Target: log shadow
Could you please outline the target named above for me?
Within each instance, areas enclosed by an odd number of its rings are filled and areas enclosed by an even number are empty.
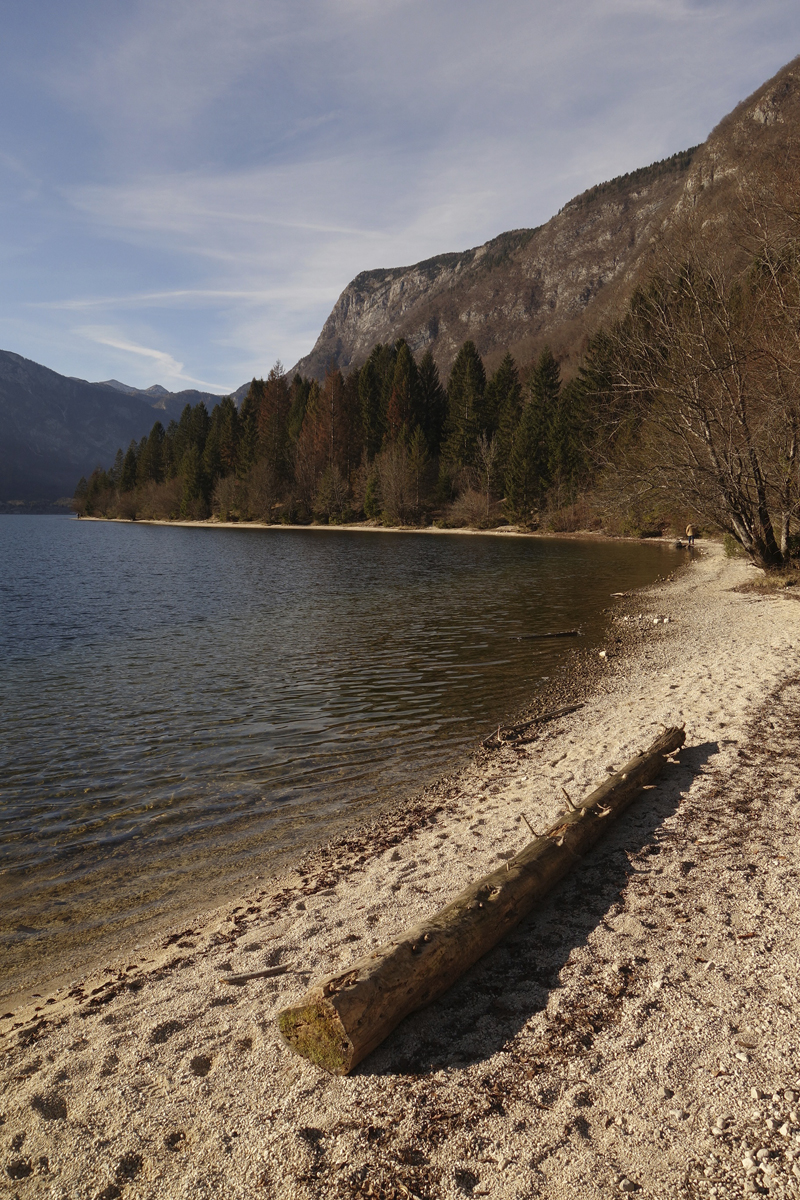
[[[419,1076],[445,1069],[471,1066],[490,1058],[505,1047],[535,1014],[545,1009],[552,992],[560,986],[560,975],[575,950],[586,945],[592,932],[610,916],[631,875],[646,872],[659,876],[663,870],[659,860],[676,836],[662,828],[664,820],[675,813],[694,780],[720,748],[716,741],[682,749],[677,762],[668,762],[656,786],[642,796],[533,913],[476,964],[438,1000],[406,1018],[389,1037],[353,1073],[370,1076]],[[627,939],[620,935],[620,952]]]

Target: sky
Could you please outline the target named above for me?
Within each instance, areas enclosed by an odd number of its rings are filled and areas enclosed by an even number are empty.
[[[288,368],[310,350],[341,290],[363,269],[408,265],[433,255],[473,247],[506,230],[542,224],[583,189],[701,142],[725,114],[800,51],[800,6],[793,0],[455,0],[69,0],[4,0],[0,64],[0,346],[71,376],[226,393],[281,361]]]

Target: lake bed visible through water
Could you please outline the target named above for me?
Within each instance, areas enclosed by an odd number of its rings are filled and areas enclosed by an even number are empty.
[[[523,636],[580,627],[586,643],[602,638],[610,593],[646,585],[675,568],[681,558],[663,544],[295,529],[221,529],[84,522],[58,517],[0,517],[0,936],[3,942],[0,993],[14,992],[35,968],[46,977],[119,949],[192,907],[210,907],[279,868],[347,822],[355,823],[413,792],[455,764],[496,724],[511,716],[571,660],[574,640],[535,641]]]

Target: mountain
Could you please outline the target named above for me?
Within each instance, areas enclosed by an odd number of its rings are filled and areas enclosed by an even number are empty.
[[[242,402],[245,398],[251,386],[251,382],[248,381],[233,392],[232,395],[238,409],[240,407]]]
[[[156,397],[173,395],[168,390],[157,384],[153,385],[146,389],[139,389],[114,379],[105,381],[101,381],[102,386],[107,386],[130,395],[139,395]]]
[[[650,259],[654,244],[671,229],[687,207],[703,206],[724,213],[725,201],[741,172],[783,147],[800,119],[800,59],[795,59],[739,106],[717,126],[704,144],[596,186],[575,197],[542,227],[506,232],[477,248],[438,256],[412,266],[363,271],[342,292],[310,353],[293,370],[321,379],[329,364],[345,370],[362,365],[375,343],[405,338],[415,354],[430,348],[440,370],[446,373],[464,340],[471,338],[491,369],[509,348],[520,363],[529,362],[547,341],[566,369],[578,358],[588,336],[608,313],[625,302]]]
[[[157,384],[142,390],[112,379],[103,382],[102,386],[112,387],[127,394],[151,398],[152,407],[164,410],[177,419],[186,403],[196,405],[201,399],[210,410],[221,397],[188,389],[174,394]],[[249,390],[252,381],[248,381],[231,393],[238,409]]]
[[[51,503],[61,497],[71,496],[81,475],[88,476],[95,467],[111,463],[117,450],[149,432],[156,420],[177,418],[185,405],[204,401],[209,409],[219,401],[218,396],[191,390],[172,394],[157,385],[144,392],[113,381],[97,383],[66,377],[13,353],[0,350],[0,427],[4,433],[0,442],[0,504],[23,502]]]
[[[186,404],[193,406],[202,401],[210,411],[218,402],[221,396],[192,389],[188,389],[175,393],[157,384],[152,385],[146,389],[138,389],[113,379],[101,382],[98,386],[109,387],[128,395],[138,396],[149,402],[153,407],[166,415],[168,419],[178,419]],[[249,387],[249,383],[244,386],[244,395]]]

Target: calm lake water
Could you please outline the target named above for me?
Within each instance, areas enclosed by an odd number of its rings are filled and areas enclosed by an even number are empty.
[[[178,528],[84,522],[58,517],[0,517],[0,992],[12,992],[31,971],[52,975],[126,942],[191,906],[209,905],[264,876],[307,845],[324,841],[333,828],[417,789],[463,756],[476,740],[529,699],[543,680],[563,668],[576,643],[517,641],[514,635],[580,627],[589,638],[601,636],[609,593],[645,584],[674,568],[678,557],[664,546],[336,531]]]

